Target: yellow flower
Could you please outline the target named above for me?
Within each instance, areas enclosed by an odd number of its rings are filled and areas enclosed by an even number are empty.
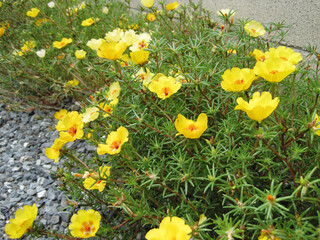
[[[249,103],[243,100],[241,97],[237,98],[237,102],[238,104],[235,108],[235,110],[241,110],[245,111],[250,118],[259,122],[259,123],[264,119],[266,118],[275,110],[279,103],[279,98],[277,97],[273,99],[272,98],[271,94],[268,92],[263,92],[260,97],[260,92],[255,92],[253,95],[252,99],[249,100]]]
[[[83,50],[76,50],[75,55],[77,59],[81,60],[85,58],[87,52]]]
[[[119,42],[120,40],[124,35],[124,33],[122,29],[118,28],[110,32],[106,33],[105,39],[110,42]]]
[[[129,48],[131,52],[142,50],[146,48],[148,48],[149,43],[151,39],[151,35],[147,33],[143,33],[138,35],[133,39],[132,46]]]
[[[81,25],[84,26],[90,26],[95,23],[95,21],[92,17],[87,19],[83,21],[82,21]]]
[[[314,120],[312,121],[315,121],[315,124],[313,128],[318,136],[320,136],[320,116],[319,118],[318,114],[316,114]]]
[[[119,82],[114,82],[110,85],[108,93],[106,97],[109,100],[114,100],[118,98],[120,94],[121,89],[120,84]],[[116,104],[115,102],[114,106]]]
[[[71,223],[69,226],[69,228],[73,237],[85,238],[94,237],[100,226],[100,223],[101,217],[100,213],[91,209],[90,209],[86,211],[84,210],[79,210],[76,215],[75,213],[71,219]]]
[[[174,2],[166,5],[166,10],[170,11],[175,9],[180,6],[179,5],[177,2],[177,1]]]
[[[276,237],[273,235],[267,230],[268,231],[264,230],[261,230],[261,234],[258,238],[258,240],[281,240],[281,239]]]
[[[190,234],[192,231],[191,227],[188,225],[186,225],[184,220],[178,217],[165,217],[161,222],[159,228],[152,229],[148,231],[145,237],[148,240],[162,240],[166,239],[184,240],[188,240],[191,238]]]
[[[153,6],[154,2],[154,0],[141,0],[141,4],[148,8],[151,8]]]
[[[37,19],[35,23],[38,27],[39,26],[43,23],[46,23],[47,22],[47,18],[43,18],[41,19]]]
[[[123,42],[127,44],[127,46],[130,46],[135,42],[139,40],[139,35],[136,34],[134,30],[130,29],[130,30],[125,31],[123,36],[121,37],[120,42]]]
[[[157,18],[156,17],[153,13],[148,13],[147,16],[147,20],[149,21],[153,21]]]
[[[263,26],[259,23],[253,20],[249,22],[250,23],[245,24],[244,28],[247,33],[252,37],[254,37],[263,36],[265,33],[266,32]]]
[[[130,53],[130,56],[133,62],[136,64],[142,65],[143,64],[147,61],[150,53],[149,51],[139,50],[141,51],[135,51]]]
[[[99,108],[95,107],[90,107],[92,108],[87,108],[85,112],[82,116],[82,119],[84,123],[87,123],[93,121],[99,117]]]
[[[298,62],[302,60],[302,57],[300,53],[296,53],[293,49],[285,47],[286,46],[281,46],[276,49],[274,48],[270,48],[268,52],[265,53],[266,58],[280,58],[285,61],[287,61],[293,64],[298,64]]]
[[[61,38],[63,39],[59,42],[60,41],[54,41],[53,43],[53,47],[60,49],[64,47],[68,44],[72,42],[73,40],[70,38]]]
[[[107,102],[103,102],[99,104],[99,108],[105,113],[103,113],[103,117],[107,117],[112,113],[114,106],[118,103],[118,99],[116,99],[118,98],[114,99],[108,104]]]
[[[30,50],[35,47],[35,45],[34,41],[26,41],[21,49],[23,53],[24,53],[32,51]]]
[[[27,11],[26,15],[30,17],[35,18],[38,14],[40,11],[38,8],[32,8],[31,10]]]
[[[60,131],[59,138],[68,142],[72,142],[77,139],[80,139],[84,136],[83,127],[82,115],[75,111],[71,112],[67,113],[67,115],[57,123],[56,128],[57,131]]]
[[[5,33],[6,29],[7,28],[1,27],[0,28],[0,37]]]
[[[68,81],[65,85],[65,87],[73,87],[78,86],[79,82],[77,79],[75,79]]]
[[[259,61],[264,62],[266,59],[265,53],[260,50],[256,49],[252,52],[252,54],[256,60],[257,61]]]
[[[126,50],[127,46],[125,43],[107,42],[105,42],[101,44],[97,52],[98,56],[101,58],[105,58],[111,60],[119,59],[122,55],[125,50]]]
[[[123,54],[120,59],[120,65],[123,67],[132,66],[132,61],[128,54]]]
[[[178,81],[174,78],[170,76],[169,77],[163,76],[161,76],[157,82],[154,78],[148,86],[149,90],[152,92],[156,93],[159,98],[164,99],[168,98],[169,97],[173,94],[177,92],[180,88],[182,84],[182,83]]]
[[[127,129],[121,126],[121,127],[118,128],[117,131],[112,131],[108,136],[106,142],[106,144],[99,144],[97,149],[97,153],[100,155],[107,153],[111,155],[113,155],[118,153],[121,151],[121,147],[124,143],[128,141],[128,137],[129,133]]]
[[[103,42],[105,42],[105,40],[103,39],[92,39],[87,42],[87,46],[91,48],[93,50],[98,50]]]
[[[136,79],[143,82],[143,86],[147,87],[151,82],[152,80],[152,76],[153,78],[154,74],[150,72],[150,71],[147,67],[146,70],[148,72],[145,72],[143,68],[140,68],[140,69],[137,73],[133,75],[134,78],[138,78]],[[164,76],[163,73],[162,76]]]
[[[46,148],[45,152],[46,156],[50,159],[55,160],[57,163],[60,156],[60,151],[63,146],[67,143],[67,141],[59,138],[57,140],[56,138],[53,144],[50,148]]]
[[[201,113],[198,117],[197,121],[189,120],[191,119],[186,119],[183,115],[179,114],[178,115],[176,120],[175,121],[175,127],[179,133],[177,134],[181,134],[185,136],[184,137],[188,138],[193,139],[199,138],[207,128],[207,123],[208,119],[206,114],[205,113]]]
[[[251,69],[245,68],[241,69],[234,66],[231,70],[227,69],[222,76],[223,81],[221,83],[221,88],[227,91],[237,92],[241,91],[246,90],[250,87],[253,81],[256,78],[253,70]]]
[[[85,188],[89,190],[97,189],[101,192],[103,191],[107,182],[107,181],[96,179],[92,177],[87,177],[83,183]],[[110,176],[110,168],[112,168],[108,166],[104,166],[99,168],[100,176],[100,178],[105,179]]]
[[[278,58],[269,58],[263,62],[257,61],[254,68],[254,73],[270,82],[280,82],[295,70],[295,65],[288,61],[283,61],[282,59]]]
[[[18,209],[15,213],[15,218],[8,221],[11,223],[6,224],[5,227],[5,233],[12,239],[21,238],[23,235],[25,233],[31,228],[36,217],[38,212],[38,207],[37,209],[36,204],[32,204],[34,205],[32,206],[27,205],[23,206],[23,209]]]
[[[58,111],[54,114],[54,118],[60,120],[64,117],[65,117],[68,112],[66,109],[62,109]]]

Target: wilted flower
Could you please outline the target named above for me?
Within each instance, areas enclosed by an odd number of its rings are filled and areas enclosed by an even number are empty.
[[[245,111],[250,118],[259,122],[259,123],[264,119],[268,117],[276,108],[278,106],[279,102],[280,101],[278,97],[272,99],[272,95],[268,92],[263,92],[260,97],[260,92],[255,92],[253,95],[252,99],[249,100],[249,103],[245,101],[241,97],[237,98],[237,102],[238,104],[235,108],[235,110],[241,110]]]
[[[126,50],[127,46],[125,43],[107,42],[105,42],[101,44],[97,52],[98,56],[102,58],[105,58],[111,60],[119,59],[122,55],[125,50]]]
[[[191,237],[190,233],[191,235],[192,230],[190,226],[185,224],[184,220],[178,217],[165,217],[161,222],[159,228],[152,229],[148,231],[145,237],[148,240],[172,239],[179,240],[189,240]]]
[[[55,3],[52,1],[48,3],[49,8],[51,8],[55,7]]]
[[[42,50],[36,51],[37,56],[41,58],[44,58],[46,53],[45,49],[40,49]]]
[[[76,50],[75,55],[77,59],[81,60],[85,58],[87,52],[83,50]]]
[[[134,63],[137,64],[141,65],[145,63],[148,59],[150,52],[148,51],[141,50],[139,51],[135,51],[130,53],[131,58]]]
[[[201,113],[198,117],[197,121],[189,120],[191,119],[186,119],[183,115],[179,114],[178,115],[176,120],[175,121],[175,127],[178,132],[183,135],[187,138],[194,139],[199,138],[207,128],[207,123],[208,119],[206,114],[205,113]]]
[[[283,61],[282,59],[278,58],[269,58],[263,62],[259,61],[256,64],[254,68],[254,73],[270,82],[280,82],[286,77],[294,71],[296,67],[291,62],[287,61]]]
[[[128,141],[128,137],[129,133],[127,129],[126,128],[121,126],[116,131],[112,131],[108,136],[106,142],[106,144],[99,144],[97,149],[97,153],[100,155],[107,153],[111,155],[113,155],[119,153],[123,144]]]
[[[76,215],[75,213],[71,219],[71,223],[69,226],[69,228],[73,237],[85,238],[94,237],[100,226],[100,223],[101,217],[100,213],[91,209],[90,209],[86,211],[84,210],[79,210]]]
[[[247,33],[252,37],[254,37],[263,36],[265,33],[266,32],[263,26],[259,23],[253,20],[249,22],[250,23],[245,24],[244,28]]]
[[[35,18],[38,14],[40,11],[38,8],[32,8],[31,10],[27,11],[26,15],[30,17]]]
[[[93,121],[98,118],[99,114],[99,108],[95,107],[91,107],[86,109],[85,113],[82,114],[82,119],[84,123],[87,123]]]
[[[177,2],[177,1],[174,2],[166,5],[166,10],[170,11],[175,9],[180,6],[179,5]]]
[[[54,41],[53,43],[53,47],[60,49],[64,47],[68,44],[72,42],[72,39],[70,38],[61,38],[63,39],[59,42],[60,41]]]
[[[246,90],[250,87],[253,81],[256,77],[253,70],[251,69],[245,68],[241,69],[234,66],[231,70],[227,69],[222,76],[223,81],[221,83],[221,88],[227,91],[237,92],[241,91]]]
[[[154,0],[141,0],[141,4],[146,7],[149,8],[151,8],[153,6],[154,2]]]
[[[5,225],[5,233],[10,236],[9,237],[9,238],[14,239],[21,238],[23,235],[25,233],[31,228],[36,217],[38,212],[38,207],[37,209],[36,204],[32,204],[34,205],[32,206],[27,205],[23,206],[23,209],[18,209],[15,213],[15,217],[14,219],[10,219],[8,224]]]
[[[163,76],[161,76],[158,80],[152,79],[151,83],[148,85],[148,89],[152,92],[156,93],[159,98],[164,99],[168,98],[169,97],[173,94],[177,92],[180,88],[182,84],[182,83],[178,81],[174,78],[170,76],[169,77]]]

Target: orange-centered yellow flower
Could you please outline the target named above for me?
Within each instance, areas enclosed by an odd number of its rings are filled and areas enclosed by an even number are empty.
[[[156,80],[154,78],[148,86],[148,89],[152,92],[156,93],[159,98],[164,99],[168,98],[170,96],[178,91],[182,85],[182,83],[178,81],[174,78],[170,76],[169,77],[163,76],[160,77],[160,78]]]
[[[268,52],[265,53],[266,58],[279,58],[285,61],[287,61],[293,64],[298,64],[298,62],[302,60],[302,57],[300,53],[296,53],[293,49],[285,47],[286,46],[280,46],[277,48],[270,48]]]
[[[109,100],[114,100],[118,98],[120,94],[121,89],[120,84],[119,82],[114,82],[110,85],[108,93],[106,97]],[[116,104],[115,102],[114,106]]]
[[[95,20],[93,18],[89,18],[87,19],[82,21],[81,25],[84,26],[90,26],[95,23]]]
[[[143,64],[147,61],[150,53],[149,51],[139,50],[141,51],[135,51],[130,53],[130,56],[133,62],[136,64],[142,65]]]
[[[89,190],[97,189],[101,192],[103,191],[107,182],[107,181],[103,180],[106,179],[110,176],[110,168],[112,167],[107,166],[103,166],[99,168],[100,175],[99,173],[100,179],[96,177],[96,178],[90,176],[86,178],[84,182],[83,183],[84,187]]]
[[[260,50],[256,49],[254,49],[254,52],[253,50],[252,54],[256,60],[257,61],[259,61],[264,62],[266,59],[265,53]]]
[[[91,107],[86,109],[85,113],[83,113],[82,117],[83,123],[87,123],[93,121],[99,117],[99,108],[95,107]]]
[[[230,71],[230,69],[226,70],[222,76],[223,81],[221,82],[221,86],[224,90],[228,91],[237,92],[241,91],[246,90],[250,87],[253,81],[256,78],[253,70],[251,69],[245,68],[241,69],[236,67],[233,67]]]
[[[62,40],[60,41],[54,41],[53,43],[53,47],[60,49],[64,47],[68,44],[72,42],[73,40],[70,38],[62,38]]]
[[[190,226],[185,224],[184,220],[178,217],[165,217],[161,222],[159,228],[152,229],[146,234],[145,238],[148,240],[189,240],[191,237],[190,233],[191,234],[192,230]]]
[[[56,138],[53,144],[50,148],[46,148],[45,152],[46,156],[50,159],[53,159],[57,163],[60,156],[60,152],[61,148],[68,142],[66,140],[58,138],[57,140]]]
[[[97,149],[97,153],[100,155],[107,153],[111,155],[113,155],[119,153],[123,144],[128,141],[128,137],[129,133],[127,129],[126,128],[121,126],[116,131],[112,131],[108,136],[106,142],[106,144],[99,144]]]
[[[113,42],[103,42],[97,51],[98,56],[101,58],[105,58],[111,60],[119,59],[122,55],[126,49],[127,47],[126,43],[120,42],[121,43]]]
[[[249,100],[249,103],[243,100],[241,97],[237,98],[237,102],[238,104],[235,108],[235,110],[241,110],[245,111],[250,118],[259,122],[259,123],[264,119],[268,117],[276,108],[278,106],[279,102],[280,101],[278,97],[272,99],[272,95],[268,92],[263,92],[260,96],[260,92],[255,92],[253,95],[252,99]]]
[[[65,115],[69,112],[65,109],[62,109],[58,111],[54,114],[54,118],[60,120],[65,116],[67,116]]]
[[[197,121],[189,120],[191,119],[186,119],[183,115],[179,114],[178,115],[176,120],[175,121],[175,127],[178,132],[183,135],[187,138],[194,139],[199,138],[207,128],[207,123],[208,119],[206,114],[205,113],[201,113],[198,117]]]
[[[68,142],[72,142],[77,139],[81,139],[84,136],[83,127],[84,124],[82,120],[82,115],[75,111],[71,111],[73,112],[70,112],[62,119],[57,123],[56,128],[57,131],[60,131],[59,138]]]
[[[270,82],[280,82],[286,77],[294,71],[295,71],[295,65],[294,65],[288,61],[283,61],[282,59],[278,58],[269,58],[263,62],[258,61],[255,66],[254,69],[254,73]]]
[[[73,237],[85,238],[94,237],[100,226],[100,223],[101,217],[100,213],[91,209],[90,209],[86,211],[84,210],[79,210],[76,215],[75,213],[71,219],[71,223],[69,226],[69,228]]]
[[[76,50],[75,55],[77,59],[81,60],[85,58],[87,52],[83,50]]]
[[[117,106],[118,100],[116,97],[115,100],[114,98],[111,102],[107,103],[109,102],[102,102],[99,104],[99,108],[103,111],[103,117],[107,117],[112,113],[115,106],[116,104]]]
[[[35,18],[38,14],[40,11],[38,8],[32,8],[31,10],[27,11],[26,15],[30,17]]]
[[[253,20],[253,21],[248,22],[250,23],[245,24],[244,28],[247,33],[252,37],[254,37],[263,36],[265,33],[266,32],[263,26],[259,23]]]
[[[179,5],[177,2],[177,1],[174,2],[166,5],[166,10],[170,11],[175,9],[180,6]]]
[[[11,223],[6,224],[5,227],[5,233],[10,236],[9,237],[9,238],[14,239],[21,238],[23,235],[25,233],[31,228],[36,217],[38,212],[38,207],[37,209],[36,204],[32,204],[34,205],[32,206],[27,205],[23,206],[23,209],[18,209],[15,213],[15,218],[8,221]]]
[[[156,17],[153,13],[148,13],[147,16],[147,20],[149,21],[153,21],[157,18]]]

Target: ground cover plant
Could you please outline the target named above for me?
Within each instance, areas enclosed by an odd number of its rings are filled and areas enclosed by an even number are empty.
[[[26,106],[41,103],[54,106],[70,95],[82,105],[80,112],[63,109],[56,112],[58,138],[45,150],[47,157],[58,163],[60,168],[56,174],[61,183],[61,187],[70,197],[70,211],[72,215],[67,233],[56,233],[37,223],[37,204],[19,209],[4,229],[11,238],[20,238],[26,233],[34,237],[43,235],[64,239],[74,239],[96,237],[102,239],[135,239],[141,232],[147,240],[166,239],[260,239],[320,239],[319,188],[319,118],[318,114],[320,57],[314,47],[309,47],[309,54],[304,57],[290,48],[282,45],[287,29],[283,23],[259,23],[251,19],[234,21],[235,11],[223,9],[213,13],[192,2],[184,6],[176,2],[158,2],[142,0],[140,9],[132,9],[129,1],[54,1],[47,3],[36,1],[3,2],[1,8],[5,12],[10,8],[22,18],[7,16],[8,22],[2,22],[1,71],[1,92],[7,99],[14,90],[17,105]],[[69,142],[84,141],[96,150],[86,156],[69,147]]]

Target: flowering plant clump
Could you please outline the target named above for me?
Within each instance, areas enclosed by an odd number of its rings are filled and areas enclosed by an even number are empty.
[[[4,13],[14,11],[1,22],[2,32],[1,94],[6,101],[10,100],[13,107],[30,109],[41,104],[47,108],[56,108],[56,125],[51,127],[58,137],[44,149],[46,156],[56,162],[59,169],[56,173],[60,188],[68,195],[68,208],[73,214],[69,226],[64,233],[53,232],[51,227],[37,222],[31,227],[35,217],[34,212],[23,218],[16,216],[16,226],[8,225],[6,232],[10,236],[54,237],[62,239],[94,238],[101,239],[136,239],[141,236],[149,240],[160,239],[228,240],[235,239],[297,239],[312,240],[320,238],[319,219],[320,171],[319,167],[320,135],[319,81],[320,59],[316,47],[309,47],[304,55],[283,44],[287,30],[283,23],[259,23],[254,20],[240,20],[235,9],[207,10],[194,3],[184,4],[178,1],[139,1],[140,7],[132,9],[130,0],[122,1],[53,1],[54,3],[35,0],[29,1],[3,2]],[[33,8],[39,9],[38,16],[30,17],[25,13]],[[72,106],[63,103],[71,100],[77,103]],[[78,147],[78,143],[85,145],[88,151]]]

